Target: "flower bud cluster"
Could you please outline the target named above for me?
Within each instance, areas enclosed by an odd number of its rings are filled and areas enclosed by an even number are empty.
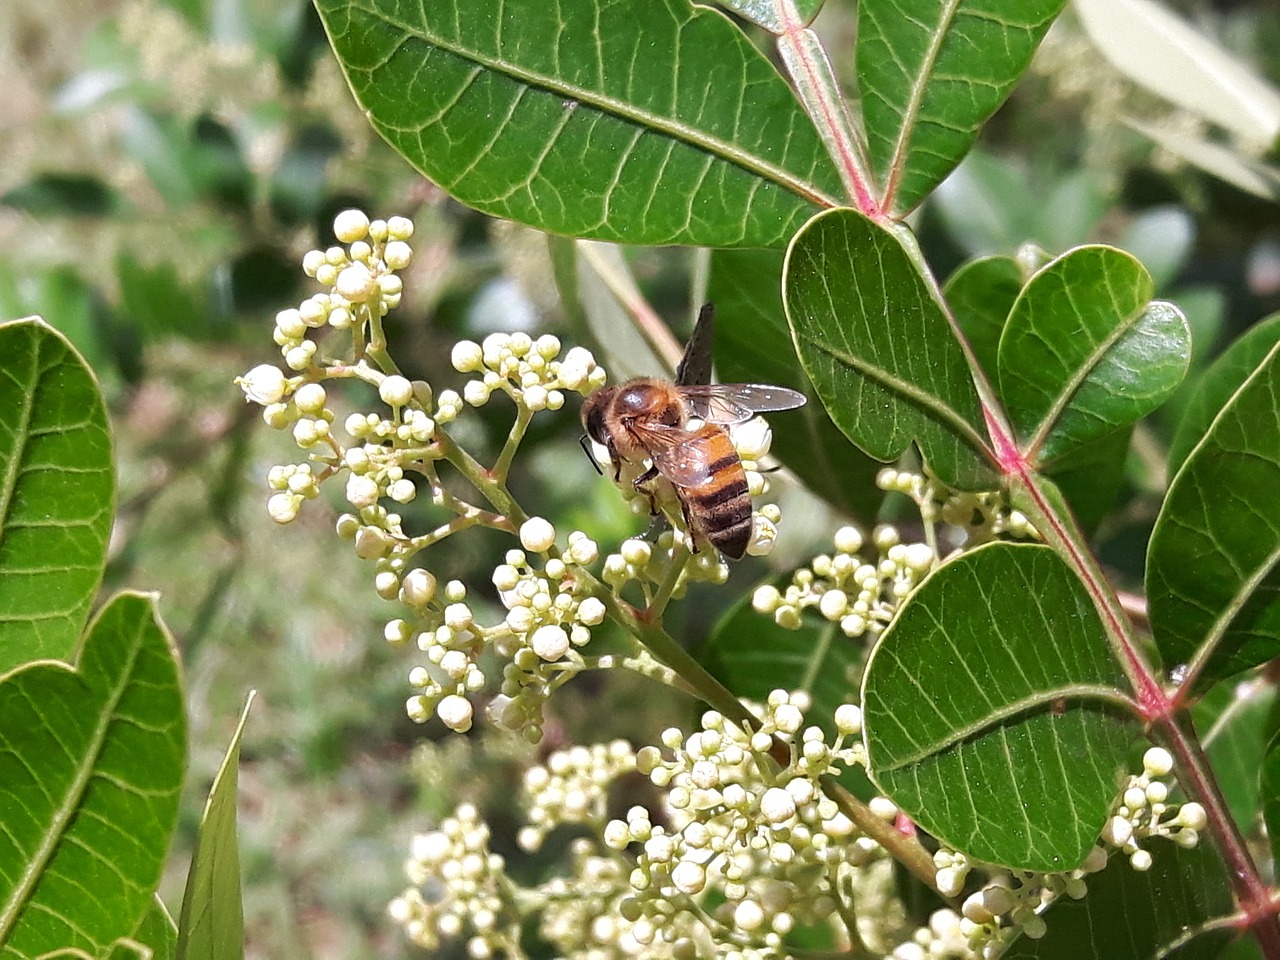
[[[529,823],[519,832],[518,841],[523,850],[536,851],[550,831],[563,824],[584,824],[603,829],[605,823],[607,793],[614,780],[636,770],[636,755],[626,741],[617,740],[607,744],[574,747],[552,753],[543,765],[533,766],[526,770],[524,778],[525,806]]]
[[[467,602],[467,588],[460,580],[449,581],[438,593],[436,578],[424,569],[416,568],[397,580],[397,598],[414,612],[411,620],[398,619],[388,622],[385,635],[390,643],[401,643],[414,636],[420,650],[425,653],[429,666],[417,666],[410,671],[409,683],[420,691],[406,702],[407,714],[417,722],[425,722],[434,714],[454,732],[465,732],[471,728],[474,711],[469,697],[485,687],[487,678],[479,663],[484,644],[485,630],[476,623],[475,613]]]
[[[964,543],[972,546],[1003,536],[1018,538],[1037,538],[1037,534],[1024,514],[1009,507],[1006,495],[1002,491],[974,492],[955,491],[928,475],[886,467],[877,474],[876,485],[885,491],[902,493],[913,501],[926,524],[941,523],[965,531]]]
[[[672,944],[686,929],[691,916],[710,917],[714,939],[772,956],[796,923],[826,922],[833,913],[836,894],[830,883],[839,866],[878,860],[884,853],[873,841],[855,835],[855,827],[818,785],[820,776],[860,761],[860,748],[845,745],[860,730],[861,714],[855,707],[840,708],[836,742],[827,744],[820,729],[804,725],[807,696],[772,692],[754,731],[744,730],[713,711],[703,714],[702,730],[687,737],[673,728],[661,737],[671,759],[652,746],[637,753],[638,769],[667,794],[667,825],[655,824],[644,807],[632,807],[625,820],[612,820],[604,831],[605,844],[618,851],[636,843],[640,848],[630,879],[632,894],[621,905],[622,916],[632,922],[631,935],[642,945]],[[776,775],[767,756],[776,739],[789,745],[793,761]],[[715,907],[701,905],[709,895]]]
[[[830,622],[837,623],[847,636],[877,635],[891,621],[899,605],[937,563],[933,549],[923,543],[902,544],[897,529],[883,524],[873,531],[871,541],[878,555],[874,563],[862,560],[863,537],[856,528],[846,526],[837,530],[833,539],[834,553],[817,555],[808,567],[802,567],[794,573],[791,584],[781,591],[771,584],[761,585],[754,593],[752,603],[757,612],[772,616],[778,625],[790,629],[799,629],[803,610],[814,609]]]
[[[647,955],[631,933],[633,923],[621,914],[620,905],[630,891],[627,868],[620,858],[601,856],[592,842],[580,837],[570,845],[570,875],[549,881],[544,887],[545,904],[542,908],[539,921],[539,934],[556,950],[556,956],[581,960],[627,960]]]
[[[466,382],[462,395],[466,403],[476,407],[484,406],[495,391],[505,392],[527,411],[558,410],[564,405],[564,391],[569,390],[585,395],[604,384],[607,378],[606,371],[598,365],[590,351],[580,347],[571,348],[562,359],[557,359],[561,348],[559,338],[546,334],[535,339],[524,333],[493,333],[480,343],[464,340],[455,345],[451,354],[452,365],[460,372],[480,374],[477,378]]]
[[[1207,822],[1207,813],[1200,803],[1192,801],[1178,805],[1167,802],[1172,789],[1173,757],[1163,747],[1151,747],[1143,754],[1143,773],[1130,776],[1113,816],[1105,824],[1101,838],[1104,845],[1118,850],[1128,856],[1132,867],[1140,872],[1150,869],[1153,861],[1151,853],[1140,846],[1140,841],[1153,837],[1165,837],[1185,848],[1195,847]]]
[[[654,543],[639,537],[624,540],[617,551],[605,556],[601,579],[619,593],[628,583],[638,582],[646,589],[664,583],[671,572],[678,545],[689,545],[686,533],[679,529],[668,529],[659,534]],[[717,552],[704,546],[684,566],[678,575],[672,596],[683,597],[689,582],[725,583],[729,574],[728,565]]]
[[[437,949],[444,940],[466,935],[468,954],[474,958],[488,958],[519,950],[519,918],[506,898],[509,889],[503,857],[489,850],[489,829],[474,806],[464,804],[442,823],[439,830],[415,837],[405,869],[411,886],[388,906],[390,917],[402,925],[410,941],[426,949]]]

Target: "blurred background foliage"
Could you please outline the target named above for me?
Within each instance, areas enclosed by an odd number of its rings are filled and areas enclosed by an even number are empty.
[[[514,854],[518,767],[541,750],[617,736],[653,740],[672,713],[648,685],[624,678],[580,678],[553,703],[545,743],[536,749],[478,730],[465,739],[409,723],[402,710],[413,653],[390,651],[380,637],[392,610],[372,593],[369,572],[332,540],[333,503],[313,505],[288,531],[274,527],[263,511],[267,467],[298,457],[288,438],[267,432],[230,382],[240,371],[276,357],[269,335],[274,313],[310,294],[297,263],[308,248],[328,245],[333,214],[349,206],[416,219],[415,260],[389,328],[401,367],[442,387],[460,382],[447,363],[453,341],[497,329],[555,331],[571,343],[618,320],[582,282],[581,303],[562,308],[543,237],[465,210],[414,173],[375,137],[347,93],[313,9],[301,0],[65,0],[56,4],[22,0],[0,6],[0,79],[6,91],[0,169],[0,316],[40,314],[71,337],[102,379],[114,420],[122,489],[107,586],[157,590],[184,657],[194,743],[185,822],[166,898],[175,901],[204,795],[249,687],[262,691],[242,752],[241,814],[250,956],[340,958],[410,956],[382,909],[404,884],[399,869],[410,838],[467,798],[486,809],[499,853]],[[1030,242],[1053,255],[1086,240],[1113,242],[1136,254],[1157,278],[1158,294],[1184,307],[1197,333],[1195,370],[1253,322],[1280,307],[1280,206],[1180,162],[1120,121],[1177,122],[1176,110],[1108,67],[1070,12],[1050,33],[1027,79],[987,129],[977,150],[917,216],[915,226],[940,278],[974,255],[1013,254]],[[519,494],[530,507],[612,543],[643,526],[578,457],[576,410],[538,421],[518,472]],[[1163,477],[1164,454],[1182,399],[1136,432],[1121,507],[1097,532],[1120,583],[1136,588]],[[1176,9],[1275,83],[1280,81],[1280,8],[1271,0],[1179,1]],[[615,259],[683,336],[698,260],[681,250],[630,250]],[[773,564],[778,571],[822,548],[832,521],[813,501],[793,500]],[[435,559],[439,576],[464,579],[483,602],[503,538],[477,534]],[[736,566],[730,591],[705,591],[679,630],[698,643],[739,596],[769,571]],[[852,9],[832,2],[818,24],[838,65],[850,67]],[[465,426],[465,442],[494,450],[509,421],[497,403]],[[535,875],[563,846],[554,842],[525,868]]]

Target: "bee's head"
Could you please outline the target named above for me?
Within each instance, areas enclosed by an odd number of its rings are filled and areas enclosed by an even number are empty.
[[[613,388],[600,388],[586,398],[581,409],[581,418],[586,434],[591,440],[601,444],[606,444],[605,409],[614,392]]]

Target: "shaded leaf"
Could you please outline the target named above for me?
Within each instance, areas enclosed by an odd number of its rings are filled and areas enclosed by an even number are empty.
[[[785,386],[805,392],[813,401],[776,422],[771,451],[804,482],[806,488],[845,514],[870,526],[884,496],[873,481],[881,466],[854,447],[832,421],[802,369],[787,324],[781,297],[783,255],[769,251],[719,251],[712,253],[707,297],[718,305],[715,360],[722,382],[761,382]]]
[[[1080,446],[1132,424],[1166,400],[1185,375],[1190,356],[1190,333],[1185,319],[1172,305],[1151,301],[1151,276],[1133,256],[1107,246],[1088,246],[1075,249],[1042,268],[1029,281],[1012,310],[999,347],[1000,392],[1027,458],[1044,465]]]
[[[102,398],[92,374],[62,335],[39,320],[0,324],[0,465],[0,605],[0,674],[31,659],[68,658],[74,649],[103,570],[115,496],[111,442]]]
[[[34,216],[69,216],[102,217],[117,213],[122,205],[119,195],[99,179],[88,175],[45,173],[6,191],[0,199],[0,204],[24,211]]]
[[[1276,314],[1257,323],[1229,346],[1200,379],[1184,411],[1169,449],[1168,460],[1170,475],[1176,474],[1193,448],[1208,430],[1214,418],[1248,376],[1254,371],[1280,339],[1280,314]]]
[[[863,451],[882,462],[900,456],[912,441],[918,444],[929,469],[945,483],[961,489],[993,488],[999,480],[985,441],[985,420],[967,362],[946,318],[913,259],[897,237],[851,210],[839,209],[817,216],[792,240],[784,271],[784,302],[800,362],[835,424]]]
[[[1203,843],[1189,851],[1166,841],[1152,841],[1153,866],[1144,873],[1133,869],[1124,855],[1113,855],[1104,871],[1087,876],[1088,894],[1080,901],[1061,896],[1043,915],[1049,931],[1040,941],[1022,937],[1001,955],[1007,960],[1148,960],[1155,957],[1172,957],[1175,948],[1178,960],[1210,960],[1219,956],[1224,943],[1235,936],[1234,931],[1213,931],[1189,938],[1188,929],[1231,914],[1234,904],[1224,865],[1211,846]]]
[[[1269,741],[1276,730],[1275,710],[1277,689],[1269,681],[1260,678],[1244,683],[1223,682],[1216,685],[1193,707],[1194,723],[1220,789],[1236,822],[1244,835],[1251,833],[1259,808],[1259,770]]]
[[[1055,482],[1085,534],[1090,536],[1110,512],[1124,487],[1128,451],[1133,431],[1130,426],[1078,447],[1054,462],[1045,474]]]
[[[1191,135],[1180,130],[1166,129],[1129,118],[1127,124],[1166,150],[1201,170],[1255,196],[1272,201],[1280,201],[1280,166],[1269,164],[1236,148]]]
[[[1273,859],[1280,860],[1280,738],[1274,736],[1268,744],[1260,770],[1259,787],[1262,803],[1262,811],[1271,845]]]
[[[1276,509],[1276,494],[1280,487],[1280,349],[1278,345],[1236,390],[1174,478],[1156,522],[1148,551],[1146,577],[1150,622],[1155,641],[1168,666],[1188,664],[1197,684],[1219,680],[1280,654],[1280,513]]]
[[[1135,217],[1116,246],[1133,255],[1151,274],[1155,289],[1161,289],[1173,282],[1191,254],[1196,235],[1195,220],[1185,207],[1172,204],[1149,209]]]
[[[1141,728],[1118,704],[1120,689],[1128,685],[1108,646],[1103,625],[1082,583],[1050,547],[992,543],[965,554],[935,570],[910,597],[874,649],[864,675],[863,702],[871,778],[905,812],[944,843],[977,859],[1029,870],[1061,871],[1075,868],[1084,860],[1109,815],[1129,748]]]
[[[565,0],[551,17],[540,0],[451,0],[425,5],[399,0],[321,0],[317,5],[352,89],[378,131],[415,166],[465,204],[552,232],[631,243],[721,246],[780,246],[818,208],[843,195],[839,175],[785,80],[724,14],[680,0]]]
[[[254,697],[251,691],[208,798],[184,892],[176,954],[179,960],[240,960],[244,955],[244,924],[237,833],[236,807],[240,745]]]
[[[863,0],[858,6],[856,69],[870,156],[883,190],[884,206],[896,211],[910,210],[945,178],[972,146],[981,127],[1003,102],[1026,67],[1046,30],[1061,10],[1064,0],[956,0],[947,4],[930,0]]]
[[[195,294],[184,287],[175,264],[166,261],[150,267],[129,254],[123,252],[116,260],[116,271],[121,293],[121,312],[138,332],[144,342],[153,342],[168,336],[179,335],[192,339],[201,339],[207,336],[210,329],[203,305]]]
[[[186,753],[186,726],[176,653],[149,597],[125,593],[113,599],[89,626],[75,668],[53,661],[34,662],[7,675],[0,684],[0,806],[9,811],[0,841],[0,956],[28,957],[68,947],[99,955],[116,940],[133,934],[151,904],[175,826]]]
[[[947,280],[943,294],[960,330],[970,345],[980,366],[994,385],[996,381],[998,346],[1006,321],[1023,285],[1022,271],[1015,259],[1005,256],[991,256],[969,261],[957,269]]]

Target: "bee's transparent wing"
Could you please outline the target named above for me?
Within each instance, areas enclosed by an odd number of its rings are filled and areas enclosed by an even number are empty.
[[[716,384],[682,387],[681,392],[691,415],[707,422],[730,425],[746,421],[758,413],[793,409],[807,403],[806,395],[789,388],[764,384]]]
[[[660,474],[678,487],[697,487],[706,483],[712,476],[709,447],[699,432],[691,432],[679,427],[657,424],[634,428],[641,438],[653,464]]]
[[[706,303],[701,308],[692,334],[686,346],[684,354],[676,370],[675,383],[679,386],[703,384],[710,383],[712,371],[714,324],[714,303]]]

